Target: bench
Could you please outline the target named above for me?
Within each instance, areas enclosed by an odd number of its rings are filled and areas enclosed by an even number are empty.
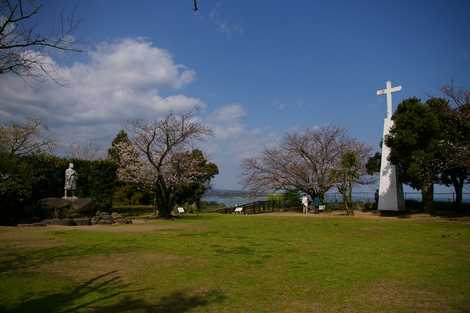
[[[184,214],[185,212],[185,211],[183,207],[178,207],[177,209],[177,213],[180,214]]]

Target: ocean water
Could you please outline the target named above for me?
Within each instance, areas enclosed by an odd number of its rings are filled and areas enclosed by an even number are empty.
[[[266,200],[266,197],[261,197],[239,196],[203,196],[201,201],[206,201],[222,203],[227,207],[233,207],[235,206],[253,202]]]
[[[222,203],[227,207],[232,207],[249,203],[257,201],[262,201],[268,198],[265,196],[219,196],[213,195],[211,196],[203,196],[202,201],[208,201]],[[352,196],[354,201],[369,202],[375,202],[375,196],[373,192],[353,192]],[[452,193],[434,193],[434,201],[453,202],[455,195]],[[330,203],[342,202],[342,196],[338,193],[327,193],[325,196],[325,202]],[[406,200],[414,200],[421,201],[421,194],[418,192],[405,192],[404,195]],[[463,202],[470,203],[470,193],[464,193],[463,198]]]

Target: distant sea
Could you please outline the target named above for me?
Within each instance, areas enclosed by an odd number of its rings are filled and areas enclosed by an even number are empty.
[[[232,207],[256,201],[262,201],[267,199],[267,196],[234,195],[222,195],[211,194],[203,196],[202,201],[208,201],[222,203],[227,207]],[[353,201],[370,202],[375,202],[374,192],[353,192]],[[435,201],[452,202],[453,200],[453,193],[435,193],[434,196]],[[337,193],[327,193],[325,197],[326,202],[331,203],[338,202],[342,201],[341,195]],[[405,200],[414,200],[421,201],[421,194],[416,192],[405,192]],[[470,193],[464,193],[463,202],[470,202]]]
[[[213,195],[202,196],[202,201],[208,201],[213,202],[222,203],[227,207],[231,207],[252,202],[266,200],[267,196],[233,196]]]

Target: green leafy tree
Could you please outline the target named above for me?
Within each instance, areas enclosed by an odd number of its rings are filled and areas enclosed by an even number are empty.
[[[381,160],[382,155],[381,152],[376,152],[373,156],[369,158],[366,164],[366,168],[367,172],[369,175],[373,175],[380,172]]]
[[[368,158],[366,165],[366,171],[368,175],[373,175],[377,173],[380,173],[381,162],[381,158],[382,156],[381,152],[383,141],[381,140],[379,144],[379,147],[380,151],[375,153],[374,155]]]
[[[267,200],[269,201],[280,202],[287,208],[300,208],[302,204],[301,203],[301,195],[299,191],[293,190],[289,190],[281,193],[272,193],[268,195]]]
[[[366,173],[366,163],[367,155],[361,155],[364,149],[359,149],[355,150],[345,150],[342,154],[339,168],[334,170],[334,175],[336,179],[336,186],[339,192],[342,196],[345,209],[348,215],[354,215],[354,209],[352,197],[352,189],[355,184],[362,183],[361,179]]]
[[[188,183],[182,184],[177,187],[176,198],[176,202],[180,204],[185,203],[195,203],[197,211],[201,211],[201,199],[203,195],[210,186],[210,181],[219,173],[217,165],[207,160],[201,150],[195,149],[190,152],[186,152],[186,154],[193,164],[195,171],[199,173],[196,179]]]
[[[392,118],[395,123],[384,142],[391,148],[390,161],[397,166],[400,173],[401,180],[405,183],[416,189],[421,190],[422,196],[422,201],[425,209],[431,209],[433,199],[434,183],[438,183],[440,174],[446,168],[446,157],[449,152],[449,145],[447,139],[449,135],[445,131],[449,129],[446,124],[449,122],[449,117],[446,113],[448,110],[448,103],[445,99],[437,98],[431,98],[423,103],[419,98],[410,98],[401,102]]]
[[[113,161],[117,163],[119,163],[119,154],[118,145],[121,144],[130,144],[130,141],[127,134],[124,130],[120,130],[119,132],[113,140],[111,146],[108,150],[108,159]]]

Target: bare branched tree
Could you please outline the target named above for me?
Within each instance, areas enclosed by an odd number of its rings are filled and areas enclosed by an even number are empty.
[[[61,17],[57,33],[53,36],[45,36],[37,31],[37,24],[33,21],[43,7],[34,0],[0,0],[0,74],[11,73],[24,77],[27,76],[50,75],[50,69],[42,52],[46,49],[52,49],[66,51],[73,51],[78,52],[80,50],[73,46],[74,41],[71,35],[77,24],[73,13],[67,18]]]
[[[46,136],[44,132],[48,130],[38,119],[28,119],[27,121],[21,124],[16,123],[12,123],[8,125],[0,125],[0,152],[19,156],[46,151],[51,151],[54,146],[54,141]]]
[[[194,142],[203,139],[212,133],[210,129],[194,119],[191,113],[180,115],[169,114],[164,119],[154,122],[132,121],[128,130],[131,136],[130,143],[123,143],[118,145],[119,159],[118,177],[123,181],[134,183],[151,189],[155,192],[158,211],[160,216],[167,218],[171,216],[171,211],[175,204],[177,187],[182,184],[196,182],[199,178],[196,164],[193,164],[193,158],[189,158],[187,152]]]
[[[449,83],[451,84],[447,84],[441,87],[441,90],[443,94],[444,94],[453,101],[454,105],[458,107],[470,104],[470,90],[468,90],[455,86],[453,82]]]
[[[454,111],[456,119],[459,125],[456,125],[461,131],[460,145],[459,146],[456,153],[453,153],[457,160],[459,164],[466,167],[470,167],[470,134],[468,133],[470,129],[470,89],[466,89],[457,87],[452,83],[443,86],[441,90],[452,102]]]
[[[444,86],[440,89],[446,97],[449,98],[452,106],[451,122],[447,125],[451,130],[451,135],[446,142],[449,151],[446,154],[444,170],[441,174],[441,182],[447,185],[453,185],[456,194],[455,203],[457,206],[463,201],[463,189],[465,182],[470,181],[470,90],[458,87],[452,82]]]
[[[104,157],[100,152],[100,146],[94,142],[90,141],[89,142],[75,143],[70,144],[67,148],[68,151],[67,156],[71,158],[85,160],[96,160]]]
[[[350,147],[352,140],[346,136],[346,131],[340,127],[329,126],[298,133],[291,133],[286,135],[277,147],[265,149],[260,157],[242,160],[243,182],[247,188],[259,191],[280,190],[297,190],[307,193],[313,198],[317,196],[323,201],[326,192],[335,185],[337,179],[334,170],[340,167],[342,153]]]

